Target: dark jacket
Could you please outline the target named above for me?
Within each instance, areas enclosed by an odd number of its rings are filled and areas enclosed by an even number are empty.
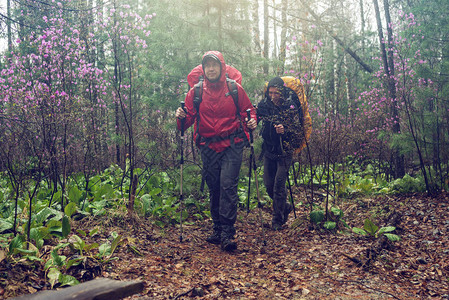
[[[257,120],[263,122],[261,133],[263,140],[263,150],[265,155],[273,157],[284,155],[282,150],[290,154],[293,150],[292,145],[296,142],[295,140],[298,135],[298,127],[303,125],[303,117],[302,108],[299,100],[295,92],[289,88],[285,87],[280,88],[284,101],[281,106],[276,106],[268,96],[268,87],[264,99],[259,104],[257,108]],[[285,130],[284,134],[277,134],[274,125],[276,124],[282,124]],[[283,149],[281,146],[281,137],[283,142]]]

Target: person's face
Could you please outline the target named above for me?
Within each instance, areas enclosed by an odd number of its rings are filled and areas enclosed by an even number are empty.
[[[221,66],[219,62],[213,59],[208,59],[204,64],[204,70],[205,74],[209,81],[214,82],[218,80],[221,74],[220,70],[220,66]]]
[[[270,87],[268,91],[268,94],[272,102],[277,106],[279,106],[281,103],[281,94],[278,88],[273,86],[274,87]]]

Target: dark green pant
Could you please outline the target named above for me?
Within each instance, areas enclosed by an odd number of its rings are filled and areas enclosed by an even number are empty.
[[[268,194],[273,201],[273,212],[272,223],[281,225],[285,223],[284,216],[284,212],[286,208],[287,191],[286,190],[286,182],[288,174],[288,170],[290,165],[292,161],[292,155],[280,156],[277,157],[264,155],[264,173],[263,177],[265,186]]]

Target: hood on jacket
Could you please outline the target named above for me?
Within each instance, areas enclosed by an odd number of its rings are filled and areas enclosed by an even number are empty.
[[[281,98],[285,98],[285,84],[282,78],[278,77],[273,77],[268,83],[266,90],[266,97],[270,98],[269,97],[269,88],[272,87],[276,87],[278,88],[280,93],[281,93]]]
[[[203,75],[206,80],[210,82],[207,78],[204,72],[204,67],[206,60],[212,59],[220,63],[220,75],[218,80],[210,83],[225,82],[226,78],[226,65],[222,53],[218,51],[208,51],[203,55],[202,62]]]
[[[268,88],[273,87],[273,86],[279,88],[279,89],[283,89],[285,84],[284,83],[283,79],[279,77],[273,77],[268,83]]]

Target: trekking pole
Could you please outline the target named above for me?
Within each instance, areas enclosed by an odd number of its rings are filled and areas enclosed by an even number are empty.
[[[250,160],[252,157],[252,162],[251,162],[253,166],[254,174],[256,189],[258,204],[259,217],[261,225],[262,233],[262,241],[264,246],[267,244],[265,238],[265,234],[263,221],[262,214],[262,205],[260,199],[259,187],[258,183],[257,168],[255,160],[254,150],[253,143],[253,135],[252,130],[249,130],[250,140]],[[251,120],[250,109],[246,109],[248,121],[250,121]]]
[[[253,155],[253,151],[251,151],[250,154],[249,166],[248,181],[249,179],[248,186],[247,203],[247,215],[249,214],[250,210],[250,203],[251,185],[251,177],[252,167]],[[252,133],[250,130],[250,135],[252,138]]]
[[[183,240],[183,229],[182,225],[183,221],[182,222],[183,206],[183,169],[184,159],[183,150],[184,134],[185,118],[180,119],[181,125],[181,134],[180,149],[181,153],[180,162],[180,236],[179,238],[181,243]],[[184,100],[181,103],[181,107],[184,111],[185,104]]]
[[[287,167],[285,156],[286,156],[286,152],[284,151],[283,144],[282,136],[280,136],[280,144],[282,153],[284,156],[284,166],[287,171],[287,179],[290,196],[290,198],[293,209],[295,219],[297,219],[295,206],[293,198],[291,185],[289,177],[289,172],[290,166]]]

